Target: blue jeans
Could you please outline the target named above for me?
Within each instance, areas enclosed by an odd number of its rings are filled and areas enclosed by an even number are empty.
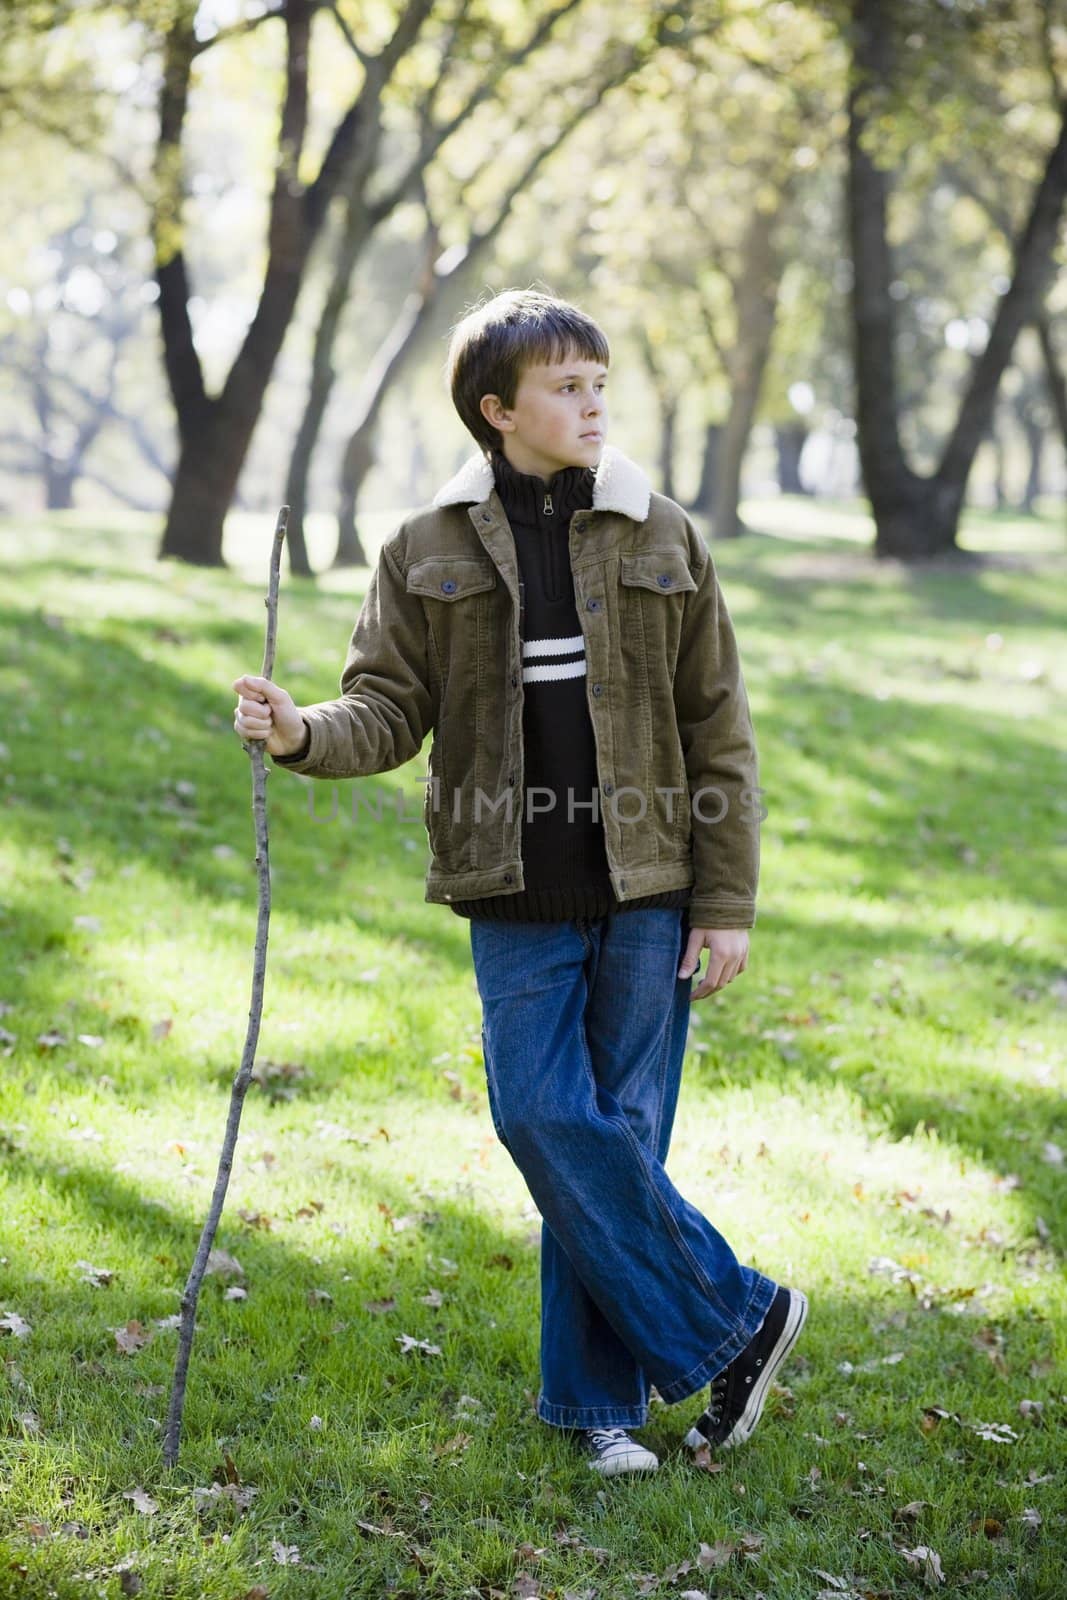
[[[542,1216],[540,1419],[559,1428],[640,1427],[647,1421],[650,1382],[668,1403],[685,1399],[722,1370],[756,1333],[775,1293],[776,1283],[739,1262],[726,1240],[675,1188],[664,1169],[678,1096],[693,980],[676,978],[689,928],[686,909],[645,908],[608,916],[547,923],[470,921],[472,957],[483,1010],[482,1037],[490,1110],[496,1132],[521,1173]]]

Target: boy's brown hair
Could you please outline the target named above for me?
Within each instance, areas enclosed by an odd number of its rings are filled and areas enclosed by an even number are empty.
[[[461,420],[487,455],[500,446],[500,432],[482,414],[479,403],[485,394],[496,394],[504,407],[512,407],[523,371],[530,365],[562,363],[570,356],[610,364],[610,349],[606,336],[594,320],[568,302],[532,289],[508,289],[471,308],[451,330],[446,369],[453,402]]]

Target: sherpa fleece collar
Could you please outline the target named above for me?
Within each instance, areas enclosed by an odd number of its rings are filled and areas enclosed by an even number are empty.
[[[596,472],[593,491],[593,510],[620,513],[639,523],[647,519],[650,503],[651,483],[644,471],[615,447],[605,444]],[[492,463],[480,453],[470,457],[453,477],[435,495],[433,505],[439,507],[467,503],[480,503],[488,499],[495,485]]]

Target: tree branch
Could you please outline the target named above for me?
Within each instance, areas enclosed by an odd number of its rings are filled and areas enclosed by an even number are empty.
[[[225,43],[234,38],[244,36],[260,27],[263,23],[285,17],[286,7],[284,3],[275,9],[245,18],[228,26],[217,29],[208,39],[194,40],[193,56],[197,57],[221,43]]]

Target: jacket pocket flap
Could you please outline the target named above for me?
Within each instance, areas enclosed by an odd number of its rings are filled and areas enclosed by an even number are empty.
[[[683,554],[672,549],[620,556],[620,580],[625,585],[640,586],[665,594],[696,590],[697,586]]]
[[[414,562],[407,574],[406,591],[446,601],[453,601],[494,588],[496,581],[496,569],[489,560],[470,557],[434,557]]]

